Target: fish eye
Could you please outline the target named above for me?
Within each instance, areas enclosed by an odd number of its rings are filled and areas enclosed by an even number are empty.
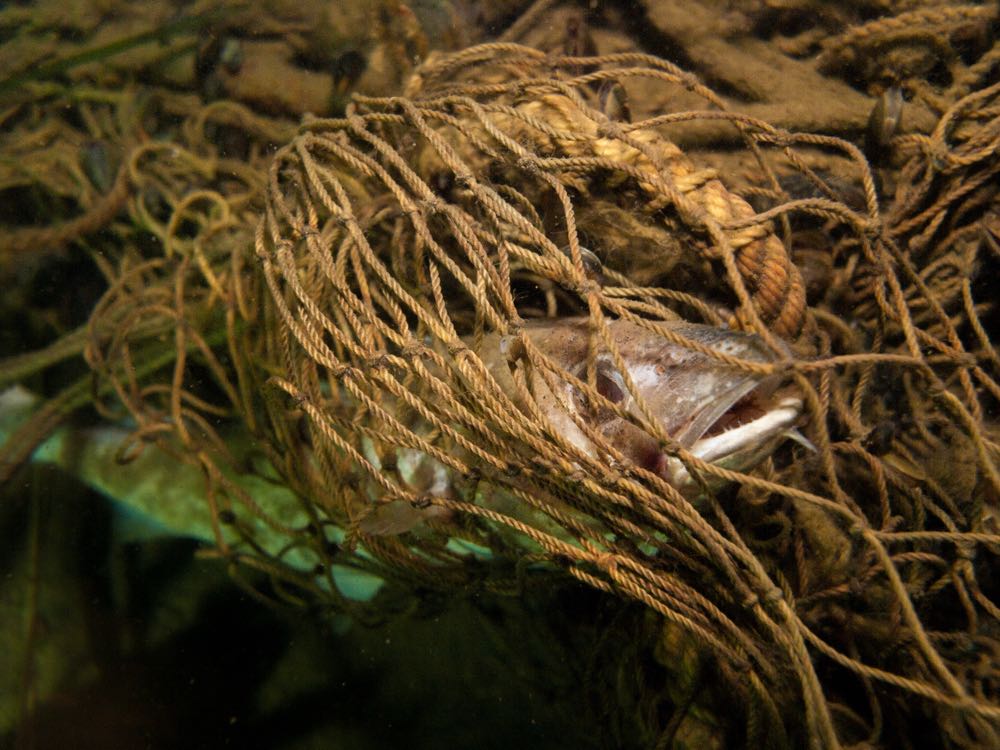
[[[595,379],[593,384],[598,394],[611,403],[625,407],[630,395],[623,378],[611,361],[603,357],[599,357],[596,363]],[[602,403],[589,403],[587,398],[581,390],[573,388],[577,411],[592,423],[596,425],[605,423],[616,418],[615,413]],[[582,381],[587,382],[587,370],[586,363],[582,363],[573,374]]]
[[[607,370],[599,368],[596,377],[596,389],[598,393],[609,401],[615,404],[621,403],[625,399],[627,392],[621,375],[615,370]]]

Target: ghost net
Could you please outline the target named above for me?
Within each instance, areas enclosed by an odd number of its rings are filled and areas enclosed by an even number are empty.
[[[204,472],[211,532],[238,576],[250,568],[271,578],[270,594],[378,620],[400,610],[399,602],[349,596],[342,571],[364,572],[420,596],[522,591],[539,577],[569,576],[651,613],[610,631],[587,688],[629,715],[624,733],[661,746],[722,735],[747,746],[889,744],[922,729],[962,747],[996,743],[996,554],[998,358],[990,335],[997,313],[987,284],[998,258],[996,87],[969,86],[952,97],[931,134],[898,136],[893,200],[880,206],[871,169],[857,147],[836,138],[790,132],[732,111],[693,76],[661,60],[638,54],[585,58],[547,56],[516,45],[488,45],[428,60],[399,98],[357,98],[345,118],[308,121],[275,158],[263,187],[255,170],[236,170],[244,189],[234,191],[202,129],[214,121],[265,142],[271,128],[237,106],[218,104],[187,116],[179,151],[192,157],[186,167],[151,143],[123,157],[128,211],[164,241],[162,258],[131,253],[103,266],[111,287],[72,348],[85,350],[96,379],[68,392],[59,414],[92,395],[113,419],[121,402],[137,423],[135,447],[152,441]],[[767,459],[741,472],[700,459],[673,437],[633,383],[601,384],[601,359],[623,374],[635,354],[612,333],[624,320],[640,335],[701,356],[701,366],[786,381],[801,395],[806,446],[786,441]],[[694,490],[639,462],[594,426],[596,414],[623,423],[687,473]],[[670,136],[722,123],[743,146],[723,170],[681,152]],[[742,357],[705,345],[668,320],[752,331],[769,356]],[[538,320],[571,327],[580,344],[572,368],[532,335]],[[239,479],[250,472],[292,490],[281,507],[261,502]],[[696,110],[644,111],[673,92],[704,101]],[[227,422],[266,459],[266,468],[240,453]],[[539,396],[572,393],[557,407]]]
[[[524,569],[540,565],[641,603],[664,617],[663,644],[683,641],[705,655],[724,690],[701,701],[718,709],[722,692],[739,694],[745,741],[823,745],[878,737],[901,711],[915,721],[937,722],[956,743],[972,746],[996,741],[996,607],[989,591],[996,550],[997,447],[985,415],[998,396],[995,352],[981,318],[993,306],[974,300],[973,268],[996,262],[995,195],[976,193],[996,170],[995,90],[985,89],[960,100],[929,139],[913,139],[896,202],[883,213],[868,164],[855,146],[831,137],[791,133],[725,110],[711,91],[671,64],[640,54],[561,59],[511,45],[488,45],[426,62],[401,98],[358,98],[344,119],[310,121],[273,162],[256,249],[279,334],[269,339],[274,385],[286,398],[269,400],[270,422],[294,487],[314,504],[316,554],[328,547],[324,523],[347,529],[340,550],[359,550],[405,577],[442,587],[501,586],[492,567],[457,551],[456,539]],[[652,323],[680,318],[754,331],[775,352],[771,362],[751,361],[704,347],[709,363],[790,379],[804,395],[804,431],[816,450],[789,443],[752,473],[734,472],[700,460],[667,435],[651,406],[626,382],[637,408],[620,416],[651,436],[701,484],[694,496],[632,461],[577,413],[574,422],[596,449],[583,450],[554,425],[530,384],[570,382],[589,410],[618,408],[595,378],[597,351],[607,351],[620,373],[629,355],[608,331],[619,320],[697,351],[698,343]],[[759,183],[750,193],[770,199],[758,213],[714,169],[697,167],[669,140],[672,125],[722,120],[739,132]],[[586,366],[569,373],[536,347],[526,320],[586,316]],[[623,116],[621,102],[646,86],[674,87],[703,97],[705,110]],[[793,260],[818,256],[823,260],[817,305],[806,306],[807,283]],[[450,483],[448,491],[428,491],[437,479],[401,465],[414,455],[429,457]],[[848,175],[855,194],[811,166],[818,154]],[[777,175],[798,174],[811,188],[809,197],[790,199]],[[973,195],[977,219],[987,203],[991,218],[977,223],[949,213]],[[932,452],[964,467],[960,481],[941,466],[920,467]],[[498,347],[511,377],[499,383],[492,347]],[[419,522],[384,531],[412,513]],[[933,248],[912,241],[945,235]]]

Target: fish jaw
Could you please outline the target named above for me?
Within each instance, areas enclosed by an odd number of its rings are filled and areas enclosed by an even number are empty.
[[[590,457],[600,459],[605,455],[578,424],[582,422],[635,465],[654,472],[686,494],[695,494],[701,489],[678,458],[665,452],[660,442],[635,422],[643,422],[637,402],[640,397],[671,439],[702,461],[736,471],[749,470],[773,452],[792,432],[802,413],[802,397],[786,388],[779,390],[776,380],[752,373],[673,342],[649,329],[624,320],[607,321],[609,332],[621,357],[635,392],[615,369],[610,353],[599,343],[594,357],[598,391],[636,419],[623,419],[608,408],[590,408],[584,393],[569,379],[561,379],[555,385],[535,371],[529,378],[535,403],[555,433]],[[579,380],[586,381],[591,335],[587,318],[529,322],[523,330],[543,354]],[[769,363],[778,359],[756,335],[707,326],[680,322],[663,322],[656,325],[719,352],[752,362]],[[484,352],[484,361],[503,387],[513,364]]]
[[[784,441],[795,434],[795,426],[802,414],[802,399],[796,396],[787,396],[774,403],[773,407],[758,418],[723,432],[697,440],[690,448],[690,453],[699,460],[733,471],[749,470],[765,459]],[[663,460],[658,468],[658,473],[675,487],[687,493],[695,490],[698,486],[680,459],[664,455]]]

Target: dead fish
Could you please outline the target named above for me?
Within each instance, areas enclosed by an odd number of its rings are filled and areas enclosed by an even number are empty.
[[[675,343],[629,320],[608,321],[608,328],[636,391],[632,392],[603,344],[595,352],[595,388],[600,395],[641,421],[638,399],[643,400],[672,439],[700,460],[740,472],[751,469],[788,438],[805,441],[794,429],[802,411],[802,397],[775,378],[756,375]],[[634,464],[655,473],[689,496],[700,489],[679,459],[671,455],[647,431],[609,409],[589,403],[581,388],[568,379],[559,380],[554,391],[540,372],[530,372],[529,383],[534,399],[554,430],[591,458],[602,454],[573,418],[581,420]],[[528,322],[524,332],[541,352],[568,373],[586,383],[589,349],[592,340],[588,318]],[[655,325],[718,352],[752,362],[770,363],[779,359],[756,335],[685,322],[660,322]],[[499,384],[512,394],[516,393],[511,373],[518,357],[512,354],[513,338],[494,335],[483,340],[482,359]]]
[[[744,371],[670,341],[656,333],[627,320],[609,321],[608,330],[625,363],[625,375],[616,369],[609,352],[600,347],[594,352],[596,391],[629,414],[639,416],[638,399],[643,399],[669,436],[700,460],[735,470],[749,470],[791,436],[802,411],[802,398],[776,380]],[[108,426],[86,431],[63,428],[35,453],[36,460],[54,462],[157,525],[161,532],[214,541],[213,520],[200,492],[201,474],[152,446],[126,466],[119,461],[119,449],[128,436],[128,429]],[[602,405],[591,403],[573,378],[557,378],[552,389],[540,372],[528,367],[528,381],[534,400],[551,429],[592,459],[603,460],[607,457],[573,420],[575,416],[635,465],[656,473],[690,497],[701,489],[681,462],[644,429]],[[406,490],[429,497],[452,497],[461,478],[452,476],[446,467],[417,449],[396,446],[380,452],[367,437],[359,437],[359,448],[376,470],[394,473]],[[591,338],[588,318],[526,322],[522,332],[543,355],[578,380],[586,382]],[[774,362],[777,358],[757,336],[708,326],[677,322],[660,322],[658,326],[719,352],[753,362]],[[373,493],[360,530],[373,535],[399,535],[444,514],[438,505],[419,509],[401,500],[384,503]],[[279,483],[262,478],[274,469],[255,475],[231,476],[258,504],[290,526],[306,526],[309,521],[293,494]],[[489,372],[517,404],[512,370],[529,365],[517,353],[517,338],[496,333],[485,335],[478,352]],[[286,537],[254,517],[253,537],[261,548],[283,554],[285,562],[306,571],[318,563],[304,546],[288,553]],[[37,399],[13,388],[0,396],[0,441],[36,407]],[[372,582],[337,568],[338,586],[353,586],[359,598],[377,588]],[[510,505],[515,502],[498,491],[489,495],[495,502]],[[238,433],[227,440],[233,450],[247,440]],[[343,539],[343,529],[330,529],[336,544]],[[531,520],[544,525],[544,517]]]
[[[748,471],[790,438],[811,447],[794,428],[802,413],[802,397],[777,378],[756,375],[680,345],[628,320],[609,320],[608,331],[620,353],[635,391],[631,391],[605,347],[595,350],[595,386],[598,393],[641,421],[638,399],[643,400],[669,436],[698,459],[734,471]],[[552,430],[589,457],[600,460],[607,458],[577,423],[579,419],[636,466],[654,472],[689,497],[697,497],[704,485],[693,479],[681,460],[668,452],[649,432],[600,404],[590,404],[583,390],[571,379],[557,379],[553,390],[540,371],[528,370],[528,384],[536,406]],[[585,318],[528,321],[522,330],[533,346],[562,370],[585,383],[591,343],[590,322]],[[685,322],[661,322],[656,325],[718,352],[752,362],[771,363],[778,359],[756,335]],[[423,496],[456,499],[455,479],[442,464],[416,450],[397,448],[391,469],[405,489]],[[499,385],[526,415],[534,411],[520,401],[512,370],[524,365],[523,348],[516,337],[493,333],[484,337],[478,354]],[[359,528],[374,536],[409,532],[425,521],[446,517],[440,507],[416,508],[401,500],[382,504],[374,503]],[[521,517],[523,511],[500,491],[488,492],[493,509]],[[382,456],[368,442],[364,455],[379,469],[387,468]],[[530,514],[530,524],[545,525],[539,514]]]

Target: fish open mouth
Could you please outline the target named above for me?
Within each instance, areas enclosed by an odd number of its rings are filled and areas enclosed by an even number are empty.
[[[706,348],[748,363],[772,364],[791,353],[775,352],[756,334],[679,321],[652,321],[653,329],[622,319],[605,322],[618,350],[615,358],[603,344],[594,345],[590,320],[583,318],[528,324],[535,345],[574,378],[586,384],[601,398],[595,399],[568,378],[555,387],[533,369],[527,370],[535,403],[533,408],[546,416],[549,426],[561,439],[596,459],[604,452],[593,442],[590,431],[621,455],[686,492],[696,492],[705,485],[696,482],[679,459],[668,452],[643,424],[652,420],[694,459],[733,471],[749,471],[788,438],[810,446],[794,429],[803,411],[803,394],[779,371],[769,375],[732,365],[702,350]],[[504,354],[502,341],[489,369],[514,392],[510,354]],[[656,333],[656,326],[700,345],[686,346]]]
[[[773,450],[780,441],[790,438],[812,449],[812,444],[794,428],[804,410],[801,397],[794,388],[777,389],[766,381],[762,383],[750,383],[728,398],[708,409],[684,429],[679,439],[693,456],[707,463],[715,464],[727,469],[740,470],[751,467]],[[659,467],[661,475],[680,489],[693,483],[687,469],[679,459],[665,456]]]
[[[732,405],[690,448],[690,452],[698,458],[707,462],[715,462],[742,451],[748,446],[760,443],[767,443],[775,437],[789,436],[802,411],[802,399],[787,392],[784,396],[761,399],[752,392]]]

